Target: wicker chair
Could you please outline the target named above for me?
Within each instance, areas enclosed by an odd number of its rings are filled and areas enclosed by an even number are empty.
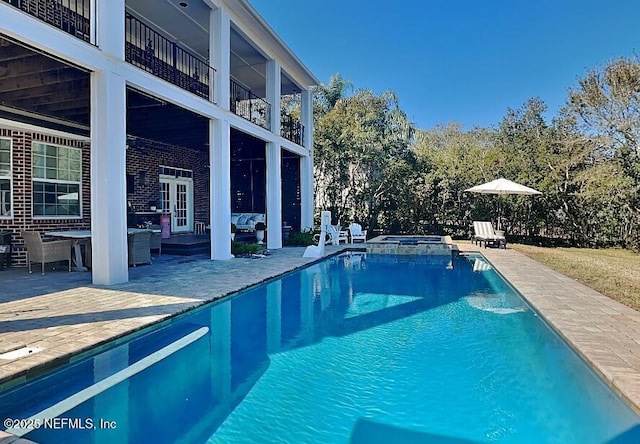
[[[151,239],[149,239],[149,250],[158,250],[158,256],[162,255],[162,233],[160,232],[157,233],[151,232]],[[160,225],[151,225],[151,230],[161,230]]]
[[[151,231],[142,231],[134,233],[128,234],[128,263],[134,267],[139,264],[151,264],[150,243]]]
[[[42,275],[44,275],[44,264],[59,261],[68,261],[69,267],[69,271],[71,271],[72,249],[73,241],[69,240],[64,240],[45,242],[41,239],[39,232],[31,231],[22,231],[21,234],[24,239],[27,250],[27,258],[29,273],[32,273],[31,262],[41,262]]]

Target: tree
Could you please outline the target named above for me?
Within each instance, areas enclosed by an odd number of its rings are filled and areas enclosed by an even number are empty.
[[[615,222],[619,225],[618,229],[608,231],[613,236],[616,232],[620,243],[638,246],[640,226],[640,133],[640,62],[636,59],[621,58],[607,64],[602,70],[593,70],[587,73],[586,77],[579,80],[577,88],[569,90],[569,108],[580,120],[583,132],[595,142],[591,154],[594,161],[594,177],[598,177],[597,185],[612,194],[621,191],[625,198],[624,202],[618,201],[618,209],[609,213],[612,219],[606,222],[607,227]],[[586,199],[590,204],[594,204],[593,199]],[[603,175],[600,171],[608,171],[608,175]]]
[[[459,123],[449,123],[427,131],[419,131],[413,149],[415,153],[419,170],[419,177],[412,189],[416,206],[417,223],[428,224],[423,230],[432,231],[441,230],[443,225],[461,225],[453,228],[446,234],[466,235],[466,226],[470,225],[472,212],[486,215],[491,201],[480,196],[471,196],[463,191],[474,185],[492,179],[497,165],[496,151],[493,146],[492,132],[478,127],[466,132]]]
[[[331,87],[322,90],[318,101],[323,105],[333,104],[332,108],[317,119],[314,149],[315,169],[316,201],[318,208],[331,209],[337,220],[344,223],[355,220],[375,228],[381,215],[385,224],[390,224],[391,208],[397,206],[398,187],[403,183],[399,178],[410,171],[411,154],[408,148],[414,129],[403,111],[399,109],[397,98],[393,92],[385,92],[378,96],[369,90],[361,90],[352,96],[336,99],[338,91],[342,91],[347,83],[335,75],[330,82]]]
[[[342,78],[340,74],[336,73],[331,76],[328,84],[320,84],[314,88],[314,96],[316,108],[314,111],[314,115],[318,117],[322,117],[334,108],[339,100],[345,98],[347,91],[352,89],[353,87],[352,83]]]

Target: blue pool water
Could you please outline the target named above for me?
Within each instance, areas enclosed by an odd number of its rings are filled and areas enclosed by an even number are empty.
[[[100,351],[41,378],[0,394],[0,416],[4,418],[30,418],[42,411],[57,412],[58,422],[43,423],[24,437],[43,443],[74,442],[260,443],[269,442],[305,443],[443,442],[560,443],[640,443],[640,420],[486,263],[478,257],[436,258],[413,258],[355,255],[336,257],[247,290],[223,302],[209,305]]]

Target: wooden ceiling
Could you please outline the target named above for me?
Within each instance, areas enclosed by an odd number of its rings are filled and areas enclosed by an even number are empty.
[[[33,113],[35,118],[39,115],[59,120],[61,124],[68,122],[82,126],[89,127],[89,108],[90,102],[89,73],[76,67],[61,62],[53,58],[25,46],[19,45],[7,39],[0,37],[0,103],[5,111],[12,108],[24,112]]]
[[[127,134],[159,141],[170,144],[188,147],[200,150],[208,151],[209,129],[208,119],[172,104],[149,96],[132,89],[127,89]]]
[[[13,42],[0,36],[0,116],[49,128],[67,131],[83,135],[89,135],[90,115],[90,73],[28,47]],[[177,106],[128,88],[127,93],[127,134],[159,141],[165,143],[189,147],[201,150],[208,150],[208,120]]]

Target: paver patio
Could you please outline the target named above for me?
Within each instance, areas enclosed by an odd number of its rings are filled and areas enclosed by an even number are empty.
[[[203,257],[163,257],[152,265],[130,269],[131,282],[106,288],[91,285],[89,273],[52,272],[43,277],[38,274],[28,275],[25,269],[0,271],[0,352],[25,346],[42,347],[42,352],[0,365],[0,388],[10,387],[49,368],[53,364],[64,362],[73,355],[193,307],[310,263],[314,259],[302,258],[303,248],[284,248],[263,259],[235,259],[227,261],[210,261]],[[510,249],[479,249],[468,242],[458,243],[462,251],[481,251],[501,274],[581,353],[608,382],[640,412],[640,313],[613,300]],[[327,255],[343,250],[345,246],[327,248]]]

